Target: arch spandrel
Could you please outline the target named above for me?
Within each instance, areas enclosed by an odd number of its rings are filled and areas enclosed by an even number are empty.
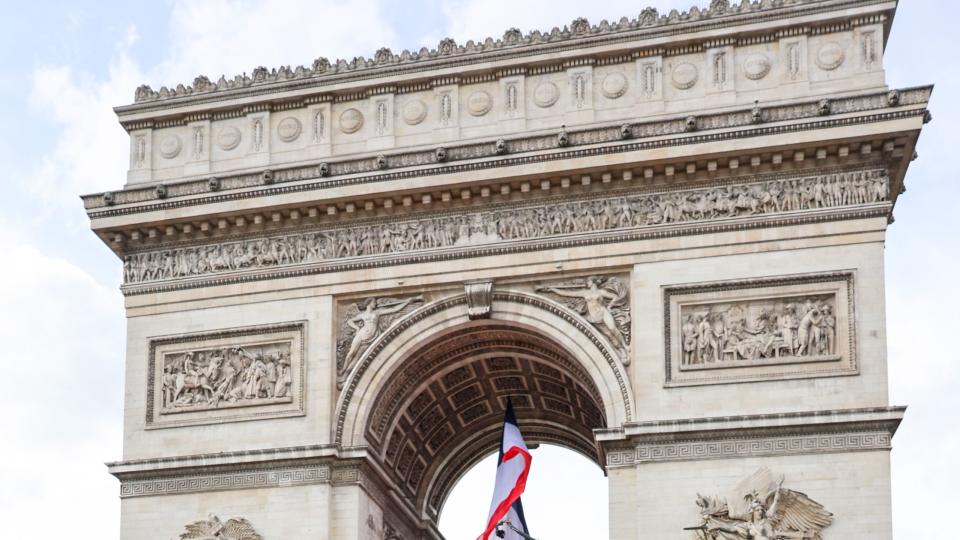
[[[603,335],[573,311],[549,299],[520,290],[509,289],[493,293],[493,312],[491,320],[514,324],[534,329],[558,345],[577,360],[601,393],[604,414],[608,427],[615,427],[633,419],[635,403],[627,372],[614,349]],[[352,369],[337,401],[334,441],[343,446],[357,446],[367,444],[362,434],[368,417],[370,407],[385,381],[426,338],[444,333],[457,326],[468,322],[466,298],[461,294],[433,301],[397,320],[371,343]]]
[[[619,358],[600,333],[565,306],[521,290],[504,290],[492,294],[492,318],[470,321],[463,296],[448,297],[426,305],[392,324],[367,350],[351,372],[338,405],[338,442],[345,446],[363,446],[422,515],[435,519],[456,481],[475,463],[495,449],[507,395],[513,399],[525,435],[531,443],[554,443],[577,451],[602,467],[603,457],[592,430],[618,426],[632,418],[630,389]]]

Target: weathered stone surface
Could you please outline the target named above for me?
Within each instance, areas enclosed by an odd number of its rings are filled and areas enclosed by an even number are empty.
[[[315,60],[310,67],[256,68],[251,75],[159,89],[137,88],[135,103],[116,109],[130,136],[130,168],[125,189],[83,197],[94,230],[122,260],[128,324],[123,457],[108,467],[121,482],[122,539],[433,539],[444,501],[463,473],[496,447],[505,400],[512,398],[527,441],[564,445],[596,461],[609,474],[611,538],[749,538],[890,539],[889,451],[904,408],[890,407],[887,392],[883,255],[885,235],[923,124],[931,87],[887,89],[882,57],[895,5],[864,0],[716,2],[681,13],[645,9],[636,18],[592,24],[584,18],[546,33],[509,30],[500,38],[460,44],[448,39],[420,52],[378,50],[372,59]]]

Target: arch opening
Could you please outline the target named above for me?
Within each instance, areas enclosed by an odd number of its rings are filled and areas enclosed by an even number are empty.
[[[609,529],[608,486],[605,477],[594,461],[564,447],[551,444],[544,444],[532,450],[533,463],[523,499],[525,516],[532,535],[538,538],[606,538]],[[492,451],[462,475],[453,488],[439,517],[439,530],[447,538],[474,538],[482,527],[496,469],[497,454]],[[571,519],[556,519],[567,515]]]
[[[551,444],[569,449],[603,468],[602,451],[595,441],[593,430],[607,427],[606,407],[601,391],[581,361],[553,339],[533,327],[511,321],[491,320],[461,323],[418,343],[379,386],[363,428],[370,455],[405,499],[424,517],[436,523],[451,490],[468,470],[497,449],[507,398],[512,400],[525,438],[530,445]]]

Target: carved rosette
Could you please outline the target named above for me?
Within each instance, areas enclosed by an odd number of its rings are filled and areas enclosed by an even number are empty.
[[[374,341],[395,322],[421,305],[424,300],[422,295],[398,298],[388,297],[374,297],[353,301],[341,307],[339,316],[336,358],[338,388],[342,388],[353,366]]]
[[[628,277],[591,276],[566,281],[545,283],[536,286],[535,291],[565,306],[578,314],[595,328],[607,339],[617,352],[623,365],[630,365],[631,322]]]

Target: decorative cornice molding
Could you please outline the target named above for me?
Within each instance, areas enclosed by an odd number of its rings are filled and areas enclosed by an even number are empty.
[[[879,450],[890,450],[893,436],[903,416],[905,408],[901,407],[874,408],[723,417],[626,424],[620,428],[597,431],[598,439],[606,448],[607,467],[633,466],[645,462],[677,461]]]
[[[632,450],[609,451],[606,455],[608,467],[617,467],[630,466],[644,462],[678,461],[789,455],[799,454],[830,453],[873,450],[890,450],[892,437],[888,431],[871,431],[867,432],[800,435],[788,435],[777,437],[760,437],[742,440],[738,439],[715,441],[694,441],[646,444]]]
[[[203,75],[196,77],[191,86],[179,85],[154,91],[149,85],[142,85],[135,91],[135,104],[117,108],[120,113],[157,110],[168,102],[172,104],[203,103],[219,97],[254,96],[272,92],[300,89],[449,67],[461,67],[474,63],[516,58],[533,54],[556,53],[574,49],[716,29],[744,23],[784,20],[788,18],[834,11],[842,17],[845,10],[862,6],[873,6],[884,3],[876,0],[837,0],[826,2],[812,2],[805,0],[767,0],[737,3],[724,0],[713,0],[709,8],[694,7],[684,13],[673,10],[663,16],[655,8],[646,8],[634,19],[623,18],[616,22],[602,21],[594,26],[580,17],[561,29],[556,27],[549,32],[533,31],[525,35],[515,28],[507,30],[500,39],[487,38],[481,42],[469,41],[462,46],[449,38],[442,39],[435,49],[422,48],[415,52],[405,50],[397,55],[387,48],[380,48],[372,58],[356,57],[349,61],[341,59],[332,62],[325,58],[317,58],[311,66],[284,66],[270,70],[258,66],[249,76],[245,73],[228,80],[224,75],[216,82]]]
[[[554,135],[531,135],[506,141],[506,157],[499,152],[495,140],[448,147],[444,163],[437,163],[433,149],[410,151],[386,156],[388,167],[405,169],[385,172],[368,156],[312,165],[273,170],[270,184],[265,186],[262,172],[255,172],[219,177],[214,189],[208,179],[192,180],[165,185],[163,197],[159,197],[155,186],[85,195],[81,198],[91,219],[110,217],[289,193],[331,189],[431,175],[447,174],[540,162],[654,149],[876,122],[929,114],[925,109],[890,109],[887,92],[838,98],[830,102],[832,115],[888,110],[851,118],[823,118],[817,101],[795,103],[761,109],[761,120],[766,123],[779,123],[774,126],[758,126],[751,108],[696,117],[697,133],[690,134],[685,117],[630,124],[630,138],[624,139],[621,124],[568,132],[568,144],[562,148]],[[930,98],[932,86],[898,90],[897,108],[925,105]],[[747,128],[734,131],[711,133],[715,129]]]
[[[148,496],[170,495],[214,491],[297,486],[314,484],[335,483],[331,475],[331,465],[307,465],[301,466],[272,469],[201,475],[192,475],[168,478],[129,480],[121,481],[121,498]],[[334,473],[339,473],[335,468]]]

